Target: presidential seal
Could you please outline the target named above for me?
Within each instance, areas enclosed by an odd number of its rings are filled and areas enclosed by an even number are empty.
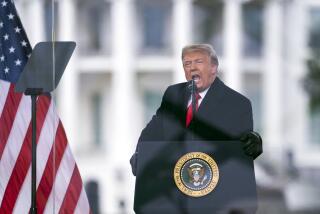
[[[174,177],[175,183],[179,189],[181,191],[185,194],[189,196],[196,197],[200,197],[208,194],[215,189],[219,179],[219,170],[217,165],[213,158],[206,154],[201,152],[192,152],[186,154],[179,159],[175,166],[174,171]]]

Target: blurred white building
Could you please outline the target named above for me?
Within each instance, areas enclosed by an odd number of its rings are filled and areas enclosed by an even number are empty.
[[[279,191],[283,198],[286,210],[301,210],[316,209],[315,199],[320,200],[320,186],[314,187],[315,180],[320,179],[320,113],[309,110],[309,98],[303,88],[303,79],[307,71],[306,61],[309,57],[314,44],[320,34],[320,0],[89,0],[57,0],[53,2],[46,0],[16,0],[19,13],[32,45],[39,41],[52,40],[52,35],[57,40],[72,40],[77,42],[76,52],[66,70],[55,96],[62,121],[90,198],[96,203],[101,213],[132,213],[135,178],[131,174],[129,159],[134,150],[140,132],[160,104],[162,95],[168,85],[184,81],[184,77],[180,56],[182,46],[192,43],[212,43],[218,53],[221,66],[219,74],[226,84],[250,98],[253,107],[255,130],[262,134],[264,142],[264,153],[256,162],[257,183],[262,190],[260,213],[284,213],[284,210],[267,211],[281,206],[269,206],[280,201],[268,199],[267,189],[275,192]],[[304,193],[303,198],[294,195]],[[53,7],[56,13],[51,13]],[[51,29],[55,29],[54,36]]]

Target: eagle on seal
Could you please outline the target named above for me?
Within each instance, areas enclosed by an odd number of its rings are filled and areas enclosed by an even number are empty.
[[[207,176],[205,176],[205,169],[202,165],[198,163],[193,163],[195,164],[192,164],[188,167],[189,181],[191,183],[195,186],[198,187],[196,186],[202,185],[205,180],[206,180]]]

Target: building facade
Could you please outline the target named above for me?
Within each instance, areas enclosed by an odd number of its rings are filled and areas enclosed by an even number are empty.
[[[310,110],[309,103],[310,99],[303,86],[303,81],[308,71],[306,62],[310,57],[320,34],[320,1],[316,0],[95,0],[88,1],[81,0],[17,0],[16,5],[32,45],[45,40],[76,40],[77,48],[57,90],[53,95],[57,102],[58,110],[90,198],[97,198],[93,206],[102,213],[133,213],[134,180],[129,163],[141,130],[151,118],[160,103],[163,92],[171,84],[185,81],[181,61],[181,49],[184,45],[192,43],[211,43],[217,51],[220,60],[219,75],[227,85],[247,96],[252,102],[255,128],[263,137],[264,154],[256,161],[257,184],[261,190],[261,202],[260,213],[284,213],[283,208],[288,212],[319,209],[312,199],[320,199],[320,187],[313,188],[316,178],[320,178],[320,111]],[[269,200],[268,191],[280,193],[283,204],[277,205],[273,212],[268,212],[268,206],[277,200]],[[306,195],[304,200],[295,197],[301,192]]]

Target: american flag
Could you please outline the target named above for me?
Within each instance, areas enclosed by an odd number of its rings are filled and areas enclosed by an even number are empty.
[[[22,25],[15,8],[13,1],[7,0],[0,0],[0,214],[11,213],[28,213],[31,205],[31,105],[31,98],[14,92],[15,85],[32,50]],[[64,129],[55,109],[53,100],[49,96],[41,95],[37,101],[37,205],[38,213],[91,213],[87,197],[84,189],[79,171],[69,147]]]

